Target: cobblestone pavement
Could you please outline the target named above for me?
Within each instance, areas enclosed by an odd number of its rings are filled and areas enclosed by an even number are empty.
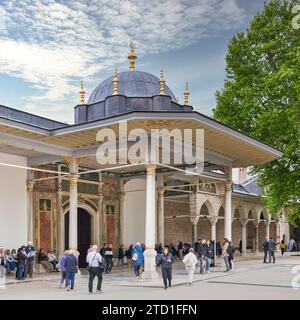
[[[192,287],[186,286],[186,274],[181,262],[175,262],[173,270],[173,286],[167,290],[163,290],[162,279],[151,282],[140,280],[136,281],[132,271],[128,268],[121,270],[116,268],[112,274],[104,275],[103,294],[87,295],[87,274],[83,274],[76,278],[75,290],[68,292],[58,288],[59,273],[37,275],[32,279],[28,279],[22,282],[18,282],[12,277],[6,277],[5,282],[0,283],[0,300],[9,299],[55,299],[59,300],[66,299],[106,299],[110,300],[119,299],[179,299],[183,300],[206,299],[300,299],[300,289],[296,290],[292,286],[292,281],[297,282],[296,274],[300,272],[300,256],[288,256],[278,258],[276,264],[262,264],[260,259],[255,258],[247,259],[239,257],[235,259],[234,269],[228,273],[223,272],[222,260],[218,260],[218,266],[212,269],[210,274],[203,275],[195,274],[195,281]],[[295,273],[292,273],[293,267]],[[300,278],[298,284],[300,285]]]

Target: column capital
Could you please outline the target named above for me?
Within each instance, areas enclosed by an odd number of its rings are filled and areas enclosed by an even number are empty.
[[[147,171],[147,175],[155,175],[156,171],[156,167],[158,167],[154,164],[147,164],[146,167]]]
[[[198,222],[200,217],[199,216],[195,216],[190,218],[191,219],[191,223],[194,225],[196,225]]]
[[[259,226],[259,220],[258,219],[254,219],[253,222],[255,227],[258,228]]]
[[[227,192],[228,191],[232,191],[232,181],[226,181],[224,185],[225,185],[225,191]]]
[[[126,192],[122,191],[124,192],[119,192],[119,194],[120,200],[124,200],[124,198],[126,194]]]
[[[211,224],[215,226],[216,225],[218,220],[218,216],[210,216],[208,217],[211,223]]]
[[[27,180],[27,190],[28,192],[32,192],[35,184],[35,181],[29,180]]]
[[[72,174],[69,179],[70,183],[70,187],[74,187],[77,186],[78,180],[78,175],[74,174]]]
[[[242,225],[245,226],[246,226],[248,222],[248,218],[243,218],[240,220]]]
[[[157,188],[159,196],[164,196],[164,194],[166,190],[164,187],[160,187],[158,188]]]

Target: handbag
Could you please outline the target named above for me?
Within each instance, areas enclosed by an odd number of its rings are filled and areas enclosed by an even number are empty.
[[[91,270],[91,266],[90,265],[86,268],[88,272]],[[91,264],[92,264],[97,254],[97,252],[96,252],[92,260]]]

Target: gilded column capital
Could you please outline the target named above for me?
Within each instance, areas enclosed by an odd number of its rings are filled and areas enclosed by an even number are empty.
[[[147,171],[147,175],[155,175],[156,171],[156,165],[152,164],[147,164],[146,167]]]
[[[76,187],[78,182],[78,175],[76,174],[72,174],[69,179],[70,183],[70,187]]]

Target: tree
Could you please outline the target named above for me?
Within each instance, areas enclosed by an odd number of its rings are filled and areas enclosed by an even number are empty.
[[[255,16],[246,32],[242,32],[235,34],[229,43],[226,59],[226,79],[223,89],[216,92],[216,106],[213,112],[215,118],[278,149],[283,152],[283,157],[272,162],[254,167],[251,172],[260,173],[259,184],[265,189],[261,197],[269,210],[274,213],[278,213],[282,209],[288,212],[289,220],[294,221],[300,218],[300,152],[299,148],[300,72],[300,30],[292,28],[292,21],[295,16],[291,9],[298,4],[300,0],[274,0],[264,4],[264,9]]]

